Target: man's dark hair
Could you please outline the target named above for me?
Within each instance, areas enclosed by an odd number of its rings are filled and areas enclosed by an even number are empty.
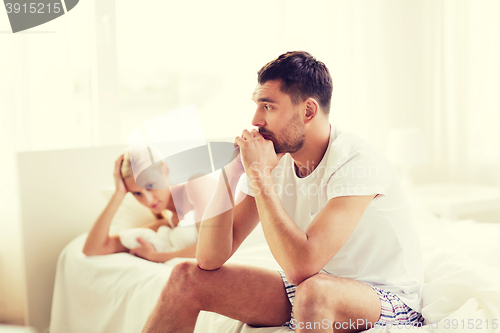
[[[330,74],[325,64],[317,60],[310,54],[304,51],[293,51],[282,54],[276,59],[268,63],[258,71],[258,83],[261,85],[268,81],[275,80],[281,80],[281,91],[289,95],[293,104],[297,104],[310,97],[317,99],[320,106],[325,114],[329,115],[333,86]]]

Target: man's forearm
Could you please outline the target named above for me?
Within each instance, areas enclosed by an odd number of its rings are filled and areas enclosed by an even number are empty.
[[[223,265],[232,253],[233,237],[234,197],[235,190],[242,172],[232,164],[225,167],[225,171],[220,176],[216,191],[206,210],[200,226],[196,257],[200,267],[207,270],[216,269]]]
[[[276,260],[288,275],[292,276],[296,275],[298,269],[305,269],[304,265],[309,259],[307,258],[310,252],[308,248],[307,235],[301,230],[297,226],[289,216],[284,209],[280,199],[276,193],[273,181],[270,176],[263,176],[252,181],[254,188],[256,204],[263,229],[271,251]]]

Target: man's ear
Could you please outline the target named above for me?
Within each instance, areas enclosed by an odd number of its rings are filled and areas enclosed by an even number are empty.
[[[307,98],[304,102],[305,108],[305,123],[307,123],[314,119],[320,110],[319,109],[319,105],[317,101],[314,98],[310,97],[311,98]]]

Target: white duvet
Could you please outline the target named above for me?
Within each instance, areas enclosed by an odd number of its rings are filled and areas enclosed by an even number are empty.
[[[486,224],[468,220],[453,222],[435,218],[425,213],[421,213],[416,216],[416,224],[421,242],[425,267],[425,283],[423,291],[423,314],[428,324],[418,331],[438,332],[500,332],[500,224]],[[175,259],[163,264],[154,263],[123,253],[104,256],[86,257],[81,251],[86,235],[81,235],[70,243],[60,255],[56,276],[50,328],[50,333],[139,333],[152,310],[173,266],[181,260]],[[237,321],[211,313],[202,312],[198,319],[195,332],[214,333],[241,333],[291,332],[286,327],[267,328],[254,328]],[[279,268],[262,236],[260,225],[251,239],[240,248],[230,260],[275,269]],[[377,330],[389,332],[412,331],[408,327],[391,327]]]

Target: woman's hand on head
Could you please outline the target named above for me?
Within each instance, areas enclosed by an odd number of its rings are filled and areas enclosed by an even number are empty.
[[[155,249],[151,244],[140,237],[137,237],[137,240],[140,245],[140,246],[130,250],[129,253],[147,260],[157,262],[156,258],[156,254],[158,253]]]
[[[123,153],[115,162],[115,167],[113,175],[114,175],[115,183],[115,191],[116,193],[121,195],[125,195],[128,191],[124,182],[123,178],[121,174],[121,167],[124,157]]]

